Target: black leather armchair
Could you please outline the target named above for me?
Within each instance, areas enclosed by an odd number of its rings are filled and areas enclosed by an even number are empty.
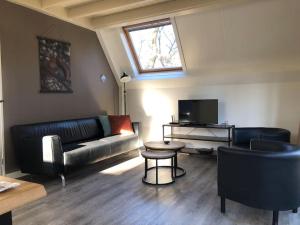
[[[252,139],[267,140],[279,141],[283,142],[290,143],[290,137],[291,133],[288,130],[280,128],[255,127],[239,127],[233,129],[232,136],[233,139],[232,144],[237,147],[250,149],[250,142]]]
[[[218,193],[221,198],[221,212],[225,214],[225,199],[229,199],[246,205],[252,207],[273,211],[273,224],[278,224],[278,217],[279,211],[293,210],[295,214],[300,204],[300,147],[288,144],[281,144],[282,150],[281,152],[275,142],[267,141],[268,142],[253,140],[252,147],[256,150],[244,150],[232,148],[219,147],[218,152]]]

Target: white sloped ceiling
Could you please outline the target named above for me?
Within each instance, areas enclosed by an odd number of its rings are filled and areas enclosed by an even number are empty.
[[[135,81],[130,84],[130,88],[142,88],[146,86],[165,87],[188,86],[202,84],[241,83],[245,82],[249,83],[264,82],[300,80],[300,31],[299,27],[300,15],[300,0],[262,0],[260,1],[246,2],[242,4],[226,6],[221,8],[207,10],[194,14],[175,17],[178,33],[184,56],[187,70],[185,78]],[[122,71],[133,72],[122,41],[122,31],[119,27],[110,29],[96,31],[110,61],[111,65],[116,76],[118,76]]]

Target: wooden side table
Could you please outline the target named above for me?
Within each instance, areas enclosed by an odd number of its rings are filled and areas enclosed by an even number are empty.
[[[20,183],[20,186],[17,187],[0,193],[0,224],[3,225],[12,225],[12,215],[11,211],[17,208],[34,201],[46,196],[46,192],[43,185],[38,184],[24,181],[10,178],[6,177],[0,176],[0,181],[5,181],[9,182]]]

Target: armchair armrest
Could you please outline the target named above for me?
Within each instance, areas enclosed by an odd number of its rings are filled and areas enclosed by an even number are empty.
[[[52,174],[58,174],[63,173],[64,168],[63,157],[63,151],[61,141],[59,136],[57,135],[48,135],[50,136],[45,136],[42,138],[43,166],[45,171]]]

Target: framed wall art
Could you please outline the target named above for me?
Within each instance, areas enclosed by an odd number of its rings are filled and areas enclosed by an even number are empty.
[[[40,93],[73,93],[71,83],[70,57],[71,43],[41,37],[37,37],[39,45],[39,55],[40,77],[40,82],[41,86]]]

